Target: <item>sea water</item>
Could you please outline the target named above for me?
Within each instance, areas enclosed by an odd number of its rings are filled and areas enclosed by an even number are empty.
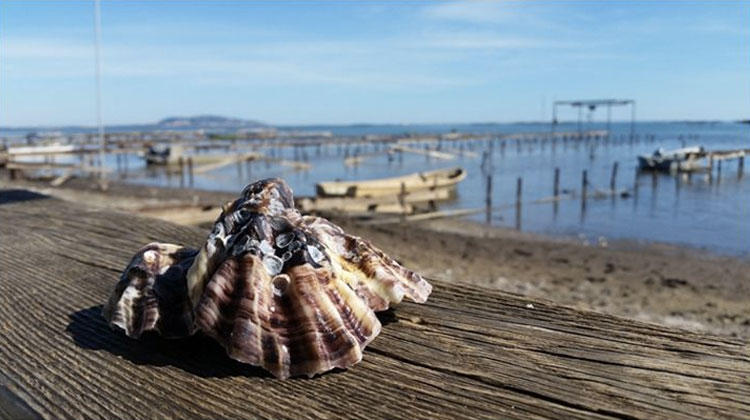
[[[630,123],[612,123],[610,141],[598,140],[547,143],[507,140],[504,149],[497,139],[490,150],[488,142],[480,140],[462,143],[474,156],[457,156],[452,160],[443,160],[407,153],[389,158],[385,153],[365,158],[361,164],[349,167],[343,161],[348,147],[329,145],[321,147],[277,148],[274,157],[292,160],[308,160],[311,170],[302,171],[262,161],[229,165],[207,173],[194,175],[194,188],[237,191],[253,180],[268,177],[285,177],[297,195],[314,195],[316,182],[332,180],[361,180],[402,175],[415,172],[460,166],[467,171],[467,178],[458,185],[456,200],[441,205],[440,209],[477,208],[485,206],[487,173],[482,171],[482,153],[492,150],[492,224],[524,231],[577,237],[590,243],[601,243],[614,239],[627,239],[664,242],[701,248],[717,253],[750,256],[750,156],[743,177],[738,174],[738,160],[723,161],[720,179],[715,168],[712,178],[698,172],[689,178],[667,174],[638,174],[637,155],[651,153],[658,148],[670,149],[700,144],[709,150],[750,148],[750,125],[724,122],[694,123],[639,123],[634,127],[638,140],[630,141]],[[302,130],[329,131],[336,135],[357,136],[369,134],[442,133],[453,131],[496,135],[526,132],[549,132],[550,124],[442,124],[438,125],[385,125],[284,127]],[[167,174],[163,168],[146,168],[142,159],[130,155],[125,179],[130,182],[162,186],[180,186],[181,177]],[[560,189],[575,197],[554,202],[534,203],[553,195],[554,168],[560,169]],[[616,188],[629,194],[594,198],[590,196],[595,192],[609,190],[613,163],[618,162]],[[517,178],[522,178],[522,204],[519,218],[515,211]],[[584,204],[580,199],[583,170],[588,172],[588,198]],[[574,124],[559,124],[554,130],[572,132],[579,128]],[[373,146],[358,147],[361,155],[375,153]],[[583,130],[604,129],[604,124],[585,124]],[[484,223],[485,213],[480,213],[466,217]],[[456,149],[461,144],[444,141],[442,146]],[[115,168],[115,156],[107,156],[107,165]],[[350,145],[347,150],[350,156],[356,152],[358,146]]]

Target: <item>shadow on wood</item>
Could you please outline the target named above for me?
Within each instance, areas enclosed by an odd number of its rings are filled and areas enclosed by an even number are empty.
[[[16,189],[12,189],[10,190],[0,190],[0,205],[5,204],[34,200],[50,198],[49,196],[26,190]]]
[[[76,345],[88,350],[105,351],[124,358],[137,365],[164,366],[172,366],[194,375],[204,378],[221,378],[234,376],[255,377],[273,377],[263,369],[240,363],[230,359],[220,345],[206,336],[198,335],[182,339],[166,339],[155,333],[147,333],[140,339],[131,339],[118,330],[111,329],[101,315],[102,304],[73,312],[66,330],[72,337]]]
[[[194,375],[204,378],[247,377],[272,378],[272,375],[263,369],[238,362],[228,357],[225,351],[215,340],[200,334],[180,339],[166,339],[153,332],[147,332],[139,339],[131,339],[119,330],[110,328],[101,314],[102,305],[97,305],[69,314],[70,321],[66,328],[76,345],[86,350],[105,351],[128,360],[136,365],[161,366],[172,366]],[[384,326],[398,321],[392,309],[377,314],[379,319]],[[336,374],[346,370],[335,369],[322,375]]]

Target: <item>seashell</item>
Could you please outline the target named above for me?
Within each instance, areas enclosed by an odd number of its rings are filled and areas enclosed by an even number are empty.
[[[147,331],[156,331],[167,337],[181,337],[189,335],[192,328],[192,319],[185,281],[187,271],[192,264],[198,250],[183,247],[178,245],[159,243],[150,243],[139,250],[124,271],[110,298],[103,308],[102,314],[112,328],[118,327],[124,330],[128,336],[137,338]]]
[[[281,179],[267,179],[246,186],[239,199],[225,205],[208,239],[198,252],[185,253],[183,260],[175,257],[172,248],[157,253],[155,259],[183,268],[190,262],[188,273],[181,271],[183,278],[171,282],[173,299],[162,302],[162,293],[152,293],[147,307],[160,309],[159,314],[166,313],[168,307],[170,316],[181,315],[183,331],[201,332],[217,340],[233,359],[265,368],[279,378],[301,375],[312,376],[336,368],[348,368],[361,360],[364,348],[380,333],[381,325],[374,314],[407,297],[416,302],[425,302],[432,287],[419,275],[403,267],[367,241],[347,234],[338,226],[322,218],[302,216],[294,207],[291,188]],[[131,267],[144,266],[145,248],[135,256],[122,278],[132,278]],[[108,307],[122,301],[126,286],[119,283]],[[149,279],[153,285],[168,284],[156,273],[160,270],[151,268]],[[121,322],[113,324],[123,328],[128,335],[135,336],[136,329]],[[167,329],[161,328],[157,318],[152,328],[164,334]],[[129,309],[139,307],[130,298]],[[217,241],[218,236],[232,240]]]

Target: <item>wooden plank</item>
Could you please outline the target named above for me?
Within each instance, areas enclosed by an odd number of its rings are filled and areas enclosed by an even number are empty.
[[[537,419],[685,419],[750,418],[750,345],[738,339],[687,332],[554,305],[477,287],[433,281],[436,290],[425,305],[403,303],[379,316],[384,324],[383,332],[366,350],[363,362],[350,369],[309,379],[275,380],[261,370],[230,361],[219,347],[208,339],[166,340],[155,336],[135,341],[109,329],[98,313],[124,265],[140,245],[155,240],[197,245],[206,237],[204,231],[136,216],[98,210],[33,195],[0,191],[0,322],[0,372],[7,391],[40,418],[324,418]]]

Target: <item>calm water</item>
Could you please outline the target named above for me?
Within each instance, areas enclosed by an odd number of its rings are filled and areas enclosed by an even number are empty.
[[[613,140],[607,143],[591,141],[589,145],[559,142],[557,146],[523,143],[519,149],[514,141],[509,141],[503,150],[497,142],[493,148],[493,204],[502,208],[495,213],[492,224],[534,232],[583,237],[594,243],[601,237],[667,242],[703,248],[720,253],[750,256],[750,161],[747,161],[745,178],[738,178],[737,161],[723,162],[721,178],[709,182],[705,175],[695,173],[689,181],[664,174],[636,176],[637,154],[652,153],[659,146],[667,149],[700,144],[710,150],[750,147],[750,126],[731,123],[638,123],[639,141],[632,143],[618,139],[630,131],[628,124],[612,124]],[[480,169],[482,152],[487,150],[487,142],[475,141],[467,144],[478,157],[459,156],[453,160],[438,160],[410,154],[389,161],[386,155],[370,157],[357,167],[347,167],[343,161],[346,150],[335,146],[299,149],[296,154],[291,148],[276,150],[277,156],[289,159],[308,159],[312,166],[310,171],[297,171],[261,162],[229,166],[195,177],[195,188],[237,191],[250,181],[263,177],[280,176],[286,178],[298,195],[313,195],[316,182],[335,179],[356,180],[400,175],[425,170],[460,166],[468,170],[468,176],[459,186],[457,199],[441,208],[472,208],[485,206],[485,178]],[[303,129],[329,130],[337,134],[394,134],[408,132],[438,133],[453,130],[471,132],[504,133],[546,131],[550,126],[539,124],[478,124],[471,125],[299,127]],[[588,199],[584,210],[579,199],[562,200],[557,207],[550,203],[536,204],[531,202],[552,195],[554,167],[561,168],[560,189],[581,193],[581,171],[588,170],[590,190],[608,189],[613,162],[619,162],[617,188],[632,190],[638,182],[638,192],[627,198]],[[142,184],[180,186],[180,177],[167,175],[161,170],[148,170],[139,158],[132,156],[128,160],[128,181]],[[523,203],[519,227],[514,205],[517,177],[523,178]],[[557,131],[574,131],[576,126],[562,124]],[[469,218],[483,222],[485,214],[478,214]],[[115,166],[115,158],[109,155],[107,164]],[[655,141],[644,140],[644,135],[654,135]],[[598,129],[603,127],[589,124],[585,129]],[[361,148],[359,153],[366,154],[374,150]],[[444,143],[444,147],[455,147],[449,143]],[[354,153],[354,145],[348,151]]]

